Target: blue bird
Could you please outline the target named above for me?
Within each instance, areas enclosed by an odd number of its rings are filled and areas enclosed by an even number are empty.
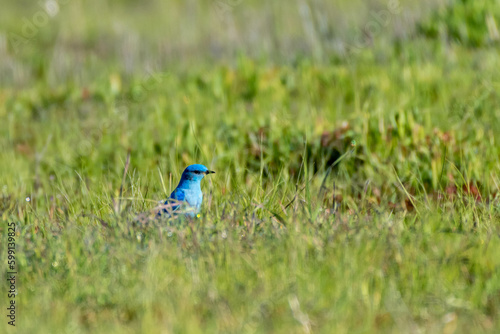
[[[200,164],[194,164],[187,167],[183,172],[179,183],[175,190],[171,193],[170,198],[165,201],[164,206],[157,214],[158,217],[164,214],[167,216],[180,209],[181,205],[187,209],[182,211],[185,215],[193,218],[200,210],[203,198],[203,194],[200,185],[201,180],[207,175],[215,172]],[[180,203],[177,202],[185,202],[185,206]]]

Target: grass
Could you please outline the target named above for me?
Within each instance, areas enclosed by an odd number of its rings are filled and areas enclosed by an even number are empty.
[[[238,36],[239,46],[224,38],[218,16],[202,15],[201,8],[174,1],[168,9],[154,1],[139,10],[124,0],[114,7],[107,2],[86,7],[77,0],[60,7],[60,13],[18,50],[8,43],[0,52],[7,56],[0,69],[0,156],[1,268],[6,273],[7,221],[16,224],[17,306],[17,331],[24,333],[168,333],[172,332],[375,333],[497,333],[500,329],[500,266],[499,155],[500,112],[498,44],[476,26],[473,40],[459,41],[434,34],[448,17],[454,19],[450,36],[465,36],[459,16],[467,2],[461,2],[459,11],[445,10],[433,15],[411,9],[411,2],[401,2],[403,12],[373,37],[372,43],[347,54],[331,49],[335,38],[351,39],[373,12],[384,9],[385,3],[340,2],[337,7],[358,21],[332,20],[340,15],[324,2],[305,2],[311,7],[324,5],[333,26],[321,31],[321,12],[315,11],[313,23],[292,5],[287,16],[265,2],[241,2],[229,12]],[[154,223],[138,227],[130,224],[135,214],[150,209],[171,192],[186,164],[201,163],[218,172],[201,182],[205,197],[200,219],[169,224]],[[31,17],[38,7],[10,4],[13,15],[5,16],[0,30],[9,42],[9,32],[23,33],[18,17]],[[271,31],[275,37],[263,36],[259,48],[246,52],[253,39],[244,22],[255,22],[257,31]],[[263,13],[276,16],[276,26],[252,21]],[[316,25],[316,44],[308,48],[307,24]],[[6,281],[2,279],[2,309],[8,302]],[[13,332],[4,319],[0,325],[1,332]],[[167,38],[152,23],[164,24]],[[173,41],[163,47],[154,47],[155,41]],[[424,32],[412,26],[414,21],[423,22]],[[190,30],[181,17],[194,18]],[[405,21],[407,11],[420,15]],[[265,48],[267,37],[278,43]],[[289,54],[270,52],[285,47]],[[486,0],[481,13],[493,5]]]

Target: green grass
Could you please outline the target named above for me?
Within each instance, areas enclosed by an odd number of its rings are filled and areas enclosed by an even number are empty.
[[[71,1],[26,44],[16,50],[8,41],[11,32],[21,33],[20,17],[31,17],[38,7],[10,5],[12,15],[1,14],[0,37],[6,37],[5,60],[0,66],[0,157],[1,269],[6,272],[7,222],[15,222],[18,284],[16,329],[10,328],[3,313],[0,332],[41,333],[216,333],[496,333],[500,331],[500,94],[500,60],[494,35],[474,17],[473,41],[458,23],[469,2],[460,2],[459,10],[446,9],[434,14],[412,8],[410,2],[401,2],[403,13],[418,13],[419,17],[398,16],[366,45],[346,54],[331,47],[332,40],[352,41],[372,13],[384,9],[384,2],[343,2],[331,8],[321,1],[305,3],[329,9],[314,11],[314,20],[301,16],[296,3],[285,9],[259,1],[240,2],[230,13],[241,44],[235,46],[217,15],[202,15],[205,8],[174,1],[169,8],[155,0],[138,9],[124,0],[116,5]],[[218,172],[201,182],[205,197],[200,219],[169,224],[155,222],[139,227],[130,224],[136,213],[149,210],[172,191],[186,165],[199,162]],[[478,13],[490,13],[495,21],[498,6],[487,0]],[[257,32],[272,31],[252,47],[251,22]],[[0,308],[8,304],[6,280],[2,278]],[[307,24],[316,27],[316,42],[308,46]],[[275,25],[257,20],[264,13],[276,17]],[[358,20],[342,22],[337,9]],[[321,28],[321,13],[330,19],[331,27]],[[450,36],[436,36],[436,30],[446,33],[448,19]],[[122,183],[128,153],[131,163]],[[190,29],[183,17],[194,20]],[[455,40],[456,30],[464,40]]]

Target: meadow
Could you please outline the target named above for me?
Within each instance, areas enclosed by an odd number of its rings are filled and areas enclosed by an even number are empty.
[[[43,2],[20,1],[2,5],[0,16],[0,269],[7,274],[8,224],[15,224],[16,328],[7,324],[8,281],[0,279],[0,333],[500,333],[500,73],[500,3],[494,0],[426,1],[250,1],[114,1],[50,0]],[[174,189],[185,166],[200,162],[217,172],[202,181],[204,201],[199,219],[134,224],[135,214],[152,209]]]

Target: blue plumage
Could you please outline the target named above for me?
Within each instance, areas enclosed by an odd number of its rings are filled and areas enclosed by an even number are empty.
[[[185,193],[184,193],[183,189],[176,188],[172,193],[171,192],[170,198],[180,201],[184,201],[185,197]]]
[[[179,183],[175,190],[171,193],[170,198],[166,200],[164,204],[169,206],[159,211],[157,216],[162,216],[164,213],[168,215],[174,212],[182,213],[193,218],[200,210],[203,198],[200,185],[201,180],[208,174],[215,173],[204,166],[199,164],[189,165],[184,171]],[[185,202],[181,203],[177,204],[177,202]]]

